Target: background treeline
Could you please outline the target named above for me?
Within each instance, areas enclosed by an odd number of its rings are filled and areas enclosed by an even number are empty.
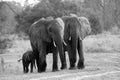
[[[26,33],[27,33],[30,26],[33,22],[43,17],[47,17],[51,16],[54,17],[54,18],[72,14],[76,14],[79,16],[84,16],[88,17],[89,21],[91,22],[92,32],[94,34],[100,33],[104,31],[109,31],[114,29],[117,30],[120,28],[120,0],[37,0],[39,1],[37,4],[33,5],[29,5],[27,2],[29,0],[26,0],[25,6],[21,6],[19,3],[13,2],[7,2],[3,0],[0,3],[0,28],[1,32],[6,33],[16,32],[20,32],[22,31]]]
[[[4,52],[5,49],[11,47],[13,39],[17,36],[16,35],[16,34],[11,35],[11,33],[20,33],[18,34],[17,35],[20,38],[17,40],[21,39],[28,39],[28,35],[27,37],[23,32],[28,33],[29,28],[32,23],[37,20],[43,17],[46,17],[44,18],[51,16],[55,18],[72,14],[76,14],[79,16],[86,16],[89,20],[91,24],[92,30],[92,34],[96,34],[101,33],[105,31],[107,31],[119,34],[120,32],[120,0],[38,0],[38,3],[34,5],[29,5],[28,2],[30,0],[25,0],[25,2],[24,6],[21,6],[21,4],[13,1],[12,2],[8,2],[3,0],[0,0],[0,54]],[[117,43],[118,47],[118,48],[114,47],[114,48],[119,49],[119,46]],[[103,41],[104,43],[104,40]],[[113,42],[114,44],[114,41]],[[103,48],[104,50],[104,47]],[[90,49],[91,51],[91,48]]]

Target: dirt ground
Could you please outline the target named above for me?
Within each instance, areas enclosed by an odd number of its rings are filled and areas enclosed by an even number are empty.
[[[35,68],[33,73],[23,74],[22,69],[22,62],[19,62],[18,64],[17,60],[20,59],[22,54],[27,50],[31,49],[30,46],[29,41],[27,40],[17,40],[13,43],[18,45],[14,45],[9,49],[7,49],[5,54],[0,54],[0,61],[4,60],[2,61],[4,62],[0,62],[0,80],[120,80],[120,53],[118,52],[86,52],[84,53],[85,59],[85,69],[79,70],[80,69],[72,70],[61,70],[56,72],[52,72],[52,54],[48,54],[47,57],[47,67],[46,72],[41,73],[37,73],[37,71]],[[69,65],[68,56],[67,57],[67,63],[69,69]],[[89,37],[88,39],[84,41],[88,41],[87,42],[91,39]],[[59,61],[59,68],[60,66],[60,59]],[[90,42],[88,46],[92,45],[90,44]],[[87,44],[86,42],[84,43]],[[67,55],[67,53],[65,54]],[[92,38],[93,40],[93,37]]]
[[[77,70],[61,70],[57,72],[51,72],[52,68],[51,70],[52,64],[51,65],[52,59],[51,61],[52,56],[51,54],[47,55],[47,64],[48,64],[46,72],[42,73],[37,73],[35,68],[34,70],[34,73],[23,74],[22,71],[22,64],[17,62],[18,61],[14,60],[17,56],[18,55],[12,56],[5,56],[4,54],[3,58],[6,58],[5,65],[4,63],[5,69],[4,67],[5,71],[4,72],[0,74],[0,80],[14,80],[12,79],[17,80],[120,80],[120,58],[119,53],[113,53],[115,54],[111,53],[85,53],[85,69],[81,70],[75,69]]]

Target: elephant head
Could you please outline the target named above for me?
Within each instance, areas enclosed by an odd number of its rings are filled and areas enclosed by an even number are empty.
[[[80,30],[80,36],[82,40],[88,35],[91,33],[91,29],[89,21],[86,17],[82,16],[84,17],[79,17],[75,14],[70,14],[70,16],[74,17],[78,17],[78,21],[79,19],[81,29]]]
[[[50,35],[53,40],[54,43],[55,41],[55,46],[57,41],[58,43],[58,39],[62,41],[63,42],[64,42],[63,38],[64,34],[64,23],[62,19],[61,18],[57,18],[55,19],[50,21],[49,25],[48,23],[49,27],[47,28],[48,30],[48,34],[50,34]]]
[[[80,33],[82,41],[87,35],[89,35],[91,33],[91,29],[89,21],[86,17],[78,17],[79,21],[81,25],[81,29]]]

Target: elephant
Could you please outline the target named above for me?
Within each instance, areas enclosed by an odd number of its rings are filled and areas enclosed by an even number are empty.
[[[70,63],[70,68],[68,69],[76,69],[76,65],[75,64],[77,60],[76,55],[77,55],[77,51],[78,51],[79,59],[77,66],[78,69],[82,69],[86,66],[84,66],[84,62],[83,47],[82,40],[84,39],[86,35],[83,35],[90,32],[91,31],[87,28],[85,27],[87,26],[83,25],[82,20],[82,18],[77,16],[63,16],[62,19],[64,22],[65,24],[64,28],[65,26],[64,31],[64,40],[67,45],[69,59]],[[87,29],[89,30],[86,30]]]
[[[58,51],[60,55],[61,65],[61,69],[66,69],[66,62],[64,53],[63,48],[63,44],[64,40],[63,42],[64,28],[64,23],[61,18],[51,19],[47,19],[43,18],[41,19],[40,19],[32,24],[30,27],[29,31],[29,35],[31,46],[36,57],[36,61],[38,70],[38,72],[44,72],[46,69],[47,64],[46,63],[46,54],[49,54],[47,53],[52,52],[53,54],[53,66],[52,70],[55,71],[59,70],[58,69],[57,62],[57,53]]]
[[[23,71],[24,73],[28,73],[29,71],[29,66],[31,63],[31,71],[30,71],[32,74],[33,70],[33,65],[36,69],[35,64],[35,54],[34,56],[33,51],[29,50],[30,51],[26,51],[23,55],[21,60],[20,58],[18,61],[19,63],[22,59],[23,67]]]

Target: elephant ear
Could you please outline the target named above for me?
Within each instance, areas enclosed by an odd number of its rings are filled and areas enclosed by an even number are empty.
[[[91,30],[90,24],[87,18],[85,17],[79,17],[79,21],[81,25],[81,33],[80,31],[81,35],[81,39],[83,40],[86,36],[90,34]]]

